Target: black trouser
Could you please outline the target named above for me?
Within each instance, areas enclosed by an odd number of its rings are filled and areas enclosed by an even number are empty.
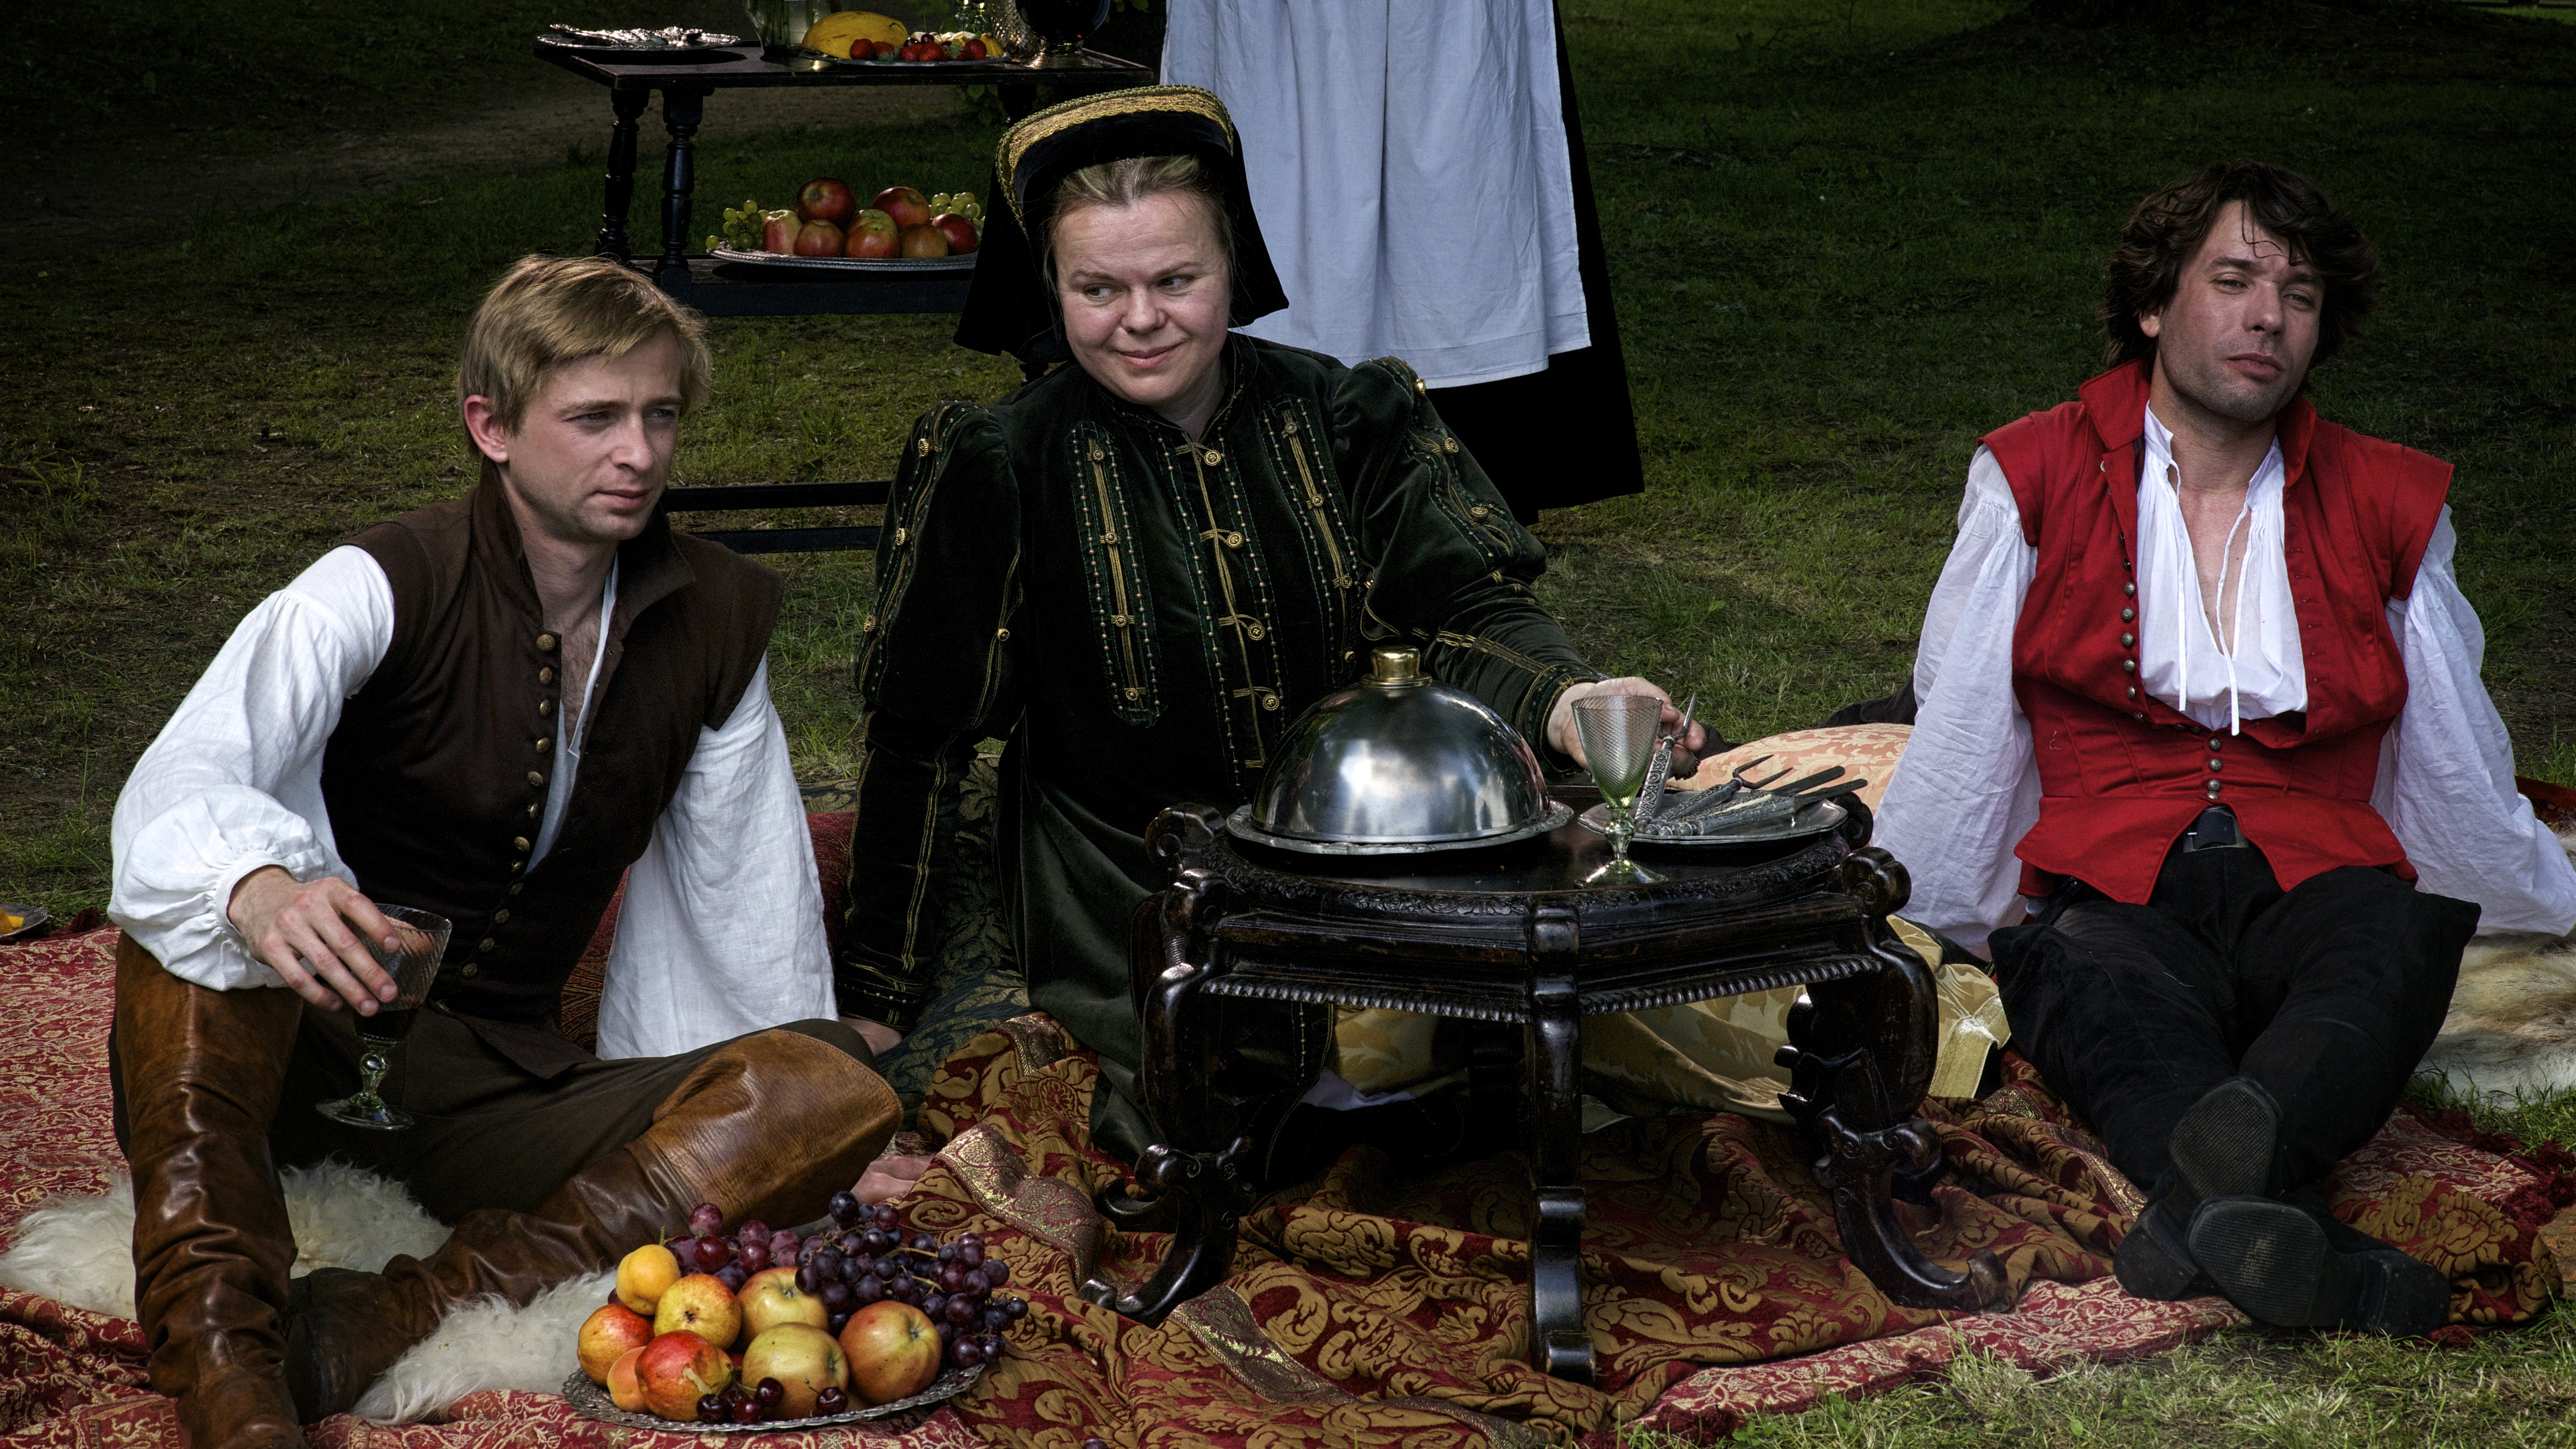
[[[2102,1138],[2115,1165],[2152,1196],[2169,1170],[2168,1138],[2182,1114],[2220,1081],[2241,1074],[2265,1086],[2281,1108],[2291,1187],[2316,1181],[2382,1126],[2443,1020],[2478,906],[2420,891],[2381,868],[2338,867],[2284,892],[2263,854],[2252,846],[2191,849],[2189,836],[2167,856],[2148,905],[2125,905],[2076,880],[2050,898],[2037,924],[1996,932],[1991,940],[2014,1045]]]

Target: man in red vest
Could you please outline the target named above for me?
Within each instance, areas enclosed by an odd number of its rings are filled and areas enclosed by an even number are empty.
[[[1913,917],[1974,947],[1990,944],[2017,1045],[2094,1128],[2148,1201],[2115,1261],[2124,1288],[2157,1300],[2218,1291],[2265,1323],[2422,1333],[2448,1318],[2445,1275],[2334,1220],[2312,1185],[2381,1127],[2443,1019],[2465,942],[2480,923],[2562,932],[2576,922],[2576,871],[2513,787],[2510,742],[2477,677],[2483,637],[2453,575],[2446,463],[2323,421],[2302,393],[2309,371],[2358,332],[2379,282],[2376,250],[2306,179],[2258,162],[2215,165],[2141,203],[2113,257],[2106,308],[2112,366],[2069,403],[1990,433],[1972,463],[1958,540],[1930,605],[1917,660],[1915,733],[1883,804],[1878,838],[1914,870]]]

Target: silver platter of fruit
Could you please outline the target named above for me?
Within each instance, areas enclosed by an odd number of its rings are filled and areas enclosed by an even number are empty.
[[[984,1365],[966,1369],[950,1368],[921,1393],[880,1405],[866,1406],[834,1415],[740,1423],[719,1423],[665,1419],[648,1412],[617,1409],[606,1389],[575,1369],[561,1390],[572,1409],[586,1417],[614,1425],[676,1433],[765,1433],[815,1428],[886,1418],[934,1405],[965,1392],[982,1376]]]
[[[874,272],[945,272],[970,270],[974,267],[978,253],[929,258],[900,258],[866,259],[843,257],[812,257],[717,246],[707,253],[712,259],[729,263]]]

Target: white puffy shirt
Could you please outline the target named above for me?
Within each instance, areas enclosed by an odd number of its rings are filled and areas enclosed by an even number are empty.
[[[2037,561],[2000,463],[1982,446],[1972,459],[1955,542],[1928,607],[1916,663],[1917,722],[1880,807],[1875,840],[1907,865],[1914,885],[1906,917],[1982,952],[1988,933],[2023,919],[2015,846],[2038,819],[2040,786],[2030,727],[2011,688],[2014,632]],[[2372,804],[2400,840],[2424,890],[2480,904],[2482,928],[2565,932],[2576,925],[2576,867],[2514,786],[2510,739],[2480,679],[2484,634],[2453,570],[2456,535],[2446,506],[2427,546],[2409,597],[2385,606],[2407,672],[2407,702],[2385,736]],[[2139,514],[2140,687],[2213,729],[2229,725],[2228,672],[2197,606],[2197,581],[2179,508],[2153,497],[2163,473],[2157,455],[2168,436],[2150,412]],[[2257,516],[2241,607],[2236,706],[2246,721],[2306,707],[2306,685],[2283,553],[2278,452],[2257,473],[2272,486],[2248,489]],[[2177,603],[2191,626],[2188,700],[2175,689],[2186,668],[2177,639]]]
[[[361,548],[332,550],[246,616],[128,778],[113,815],[114,885],[109,915],[176,975],[217,990],[283,985],[281,977],[240,947],[224,916],[235,885],[253,870],[277,864],[300,880],[352,875],[338,854],[321,788],[322,756],[345,702],[362,688],[392,643],[394,592],[380,565]],[[836,1010],[811,841],[781,726],[768,693],[764,660],[728,721],[702,732],[680,785],[629,875],[599,1012],[599,1055],[605,1058],[663,1056]],[[557,715],[563,766],[554,773],[535,859],[550,849],[580,764],[579,742],[564,734]],[[613,573],[602,602],[602,639],[616,599]]]

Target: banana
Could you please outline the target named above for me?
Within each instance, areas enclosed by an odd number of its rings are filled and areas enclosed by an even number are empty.
[[[908,38],[909,30],[903,23],[876,12],[842,11],[829,14],[814,22],[801,41],[805,48],[848,59],[854,42],[860,40],[900,45]]]

